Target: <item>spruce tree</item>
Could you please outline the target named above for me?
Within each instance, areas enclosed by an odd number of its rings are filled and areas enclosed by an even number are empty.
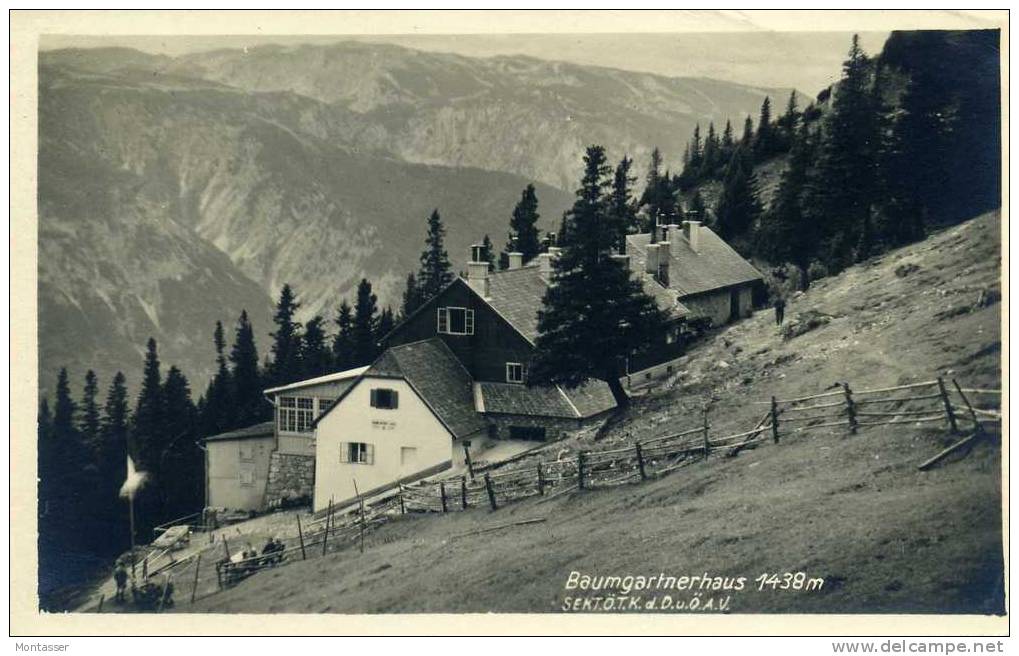
[[[754,152],[756,157],[756,161],[761,161],[773,155],[775,151],[774,134],[771,119],[770,97],[766,96],[761,106],[756,137],[754,145]]]
[[[384,338],[388,336],[390,332],[394,329],[396,324],[394,314],[391,307],[387,306],[380,314],[378,320],[376,328],[376,335],[375,340],[376,344],[382,344]]]
[[[777,121],[777,125],[779,129],[779,135],[780,146],[782,150],[790,150],[796,137],[798,123],[800,116],[797,106],[796,90],[790,93],[785,112]]]
[[[719,160],[721,162],[727,162],[730,160],[735,148],[735,141],[731,121],[727,119],[723,133],[721,138]]]
[[[611,219],[617,230],[619,235],[617,250],[621,253],[625,252],[626,235],[640,232],[640,226],[638,222],[636,202],[633,197],[632,188],[637,179],[629,174],[634,160],[624,156],[617,165],[614,172],[609,205]]]
[[[771,233],[766,241],[771,244],[767,254],[773,261],[790,261],[800,270],[800,290],[806,290],[809,285],[809,263],[816,254],[818,236],[816,219],[806,204],[808,177],[813,166],[813,146],[809,127],[803,123],[794,140],[787,169],[783,173],[768,218]]]
[[[439,291],[453,280],[448,255],[444,247],[445,230],[437,209],[432,212],[429,218],[424,250],[420,257],[420,270],[418,276],[418,286],[421,293],[421,299],[424,303],[437,295]]]
[[[338,311],[336,322],[338,330],[334,338],[332,349],[334,364],[338,370],[343,371],[357,366],[356,361],[357,360],[354,343],[354,321],[352,308],[347,301],[343,300]],[[408,312],[405,297],[404,317],[408,316]],[[410,285],[410,278],[407,284]]]
[[[324,375],[333,369],[332,352],[324,327],[325,320],[320,316],[316,315],[305,323],[302,343],[301,360],[303,367],[303,377],[308,378]]]
[[[607,382],[618,405],[623,408],[629,400],[619,380],[624,359],[663,332],[664,318],[654,301],[644,293],[642,286],[610,253],[617,237],[609,211],[609,172],[603,147],[591,145],[584,156],[585,172],[570,215],[571,229],[560,257],[554,260],[554,284],[547,289],[538,316],[539,322],[535,353],[527,377],[527,384],[562,384],[572,388],[591,378],[598,378]]]
[[[128,436],[130,420],[130,415],[125,376],[118,370],[106,394],[103,417],[100,430],[100,446],[97,456],[98,471],[102,487],[100,493],[106,505],[106,516],[115,524],[122,523],[115,520],[123,514],[119,512],[118,494],[119,489],[126,477],[126,462],[128,451]],[[116,545],[123,544],[126,534],[111,536],[111,544]]]
[[[98,384],[96,374],[90,369],[86,373],[80,412],[78,427],[85,445],[94,453],[98,446],[100,426],[100,412],[97,401],[98,391]]]
[[[722,238],[731,242],[745,237],[754,224],[761,211],[761,207],[756,186],[756,179],[749,159],[739,148],[731,160],[727,168],[722,191],[715,212],[717,230]]]
[[[270,379],[274,385],[284,385],[298,380],[301,375],[300,347],[301,341],[300,324],[294,319],[300,306],[290,285],[284,283],[276,308],[274,319],[276,330],[271,335],[274,341],[271,350],[273,359],[270,374]]]
[[[242,310],[235,329],[235,336],[229,359],[231,364],[230,379],[232,383],[232,397],[235,409],[233,424],[227,428],[238,428],[248,426],[271,417],[270,406],[266,403],[262,394],[263,382],[259,369],[259,360],[252,326],[245,310]]]
[[[752,152],[754,142],[755,138],[754,127],[752,118],[748,115],[745,119],[743,131],[739,145],[743,152],[748,153]]]
[[[372,291],[371,283],[366,279],[362,279],[357,288],[357,297],[355,305],[352,332],[355,366],[360,366],[371,363],[378,355],[378,350],[375,342],[377,319],[377,297]]]
[[[409,273],[406,280],[406,284],[402,299],[401,311],[402,317],[409,317],[422,303],[422,293],[416,277],[414,273]]]
[[[207,389],[201,411],[201,429],[204,436],[214,435],[225,431],[234,424],[234,405],[231,393],[232,387],[225,349],[226,343],[222,321],[217,321],[214,332],[213,341],[216,354],[217,370]]]
[[[488,234],[485,234],[482,243],[482,258],[487,261],[489,265],[489,272],[494,271],[496,267],[496,262],[495,258],[494,247],[490,239]]]
[[[691,219],[702,222],[706,224],[708,223],[707,209],[699,189],[694,191],[690,201],[688,209],[691,215]]]
[[[162,392],[166,422],[165,431],[166,439],[159,457],[159,462],[155,472],[155,483],[158,487],[162,502],[162,520],[166,521],[198,511],[202,503],[202,487],[204,482],[203,457],[196,444],[196,413],[187,379],[176,366],[171,366],[167,373]]]
[[[707,136],[704,145],[703,159],[701,175],[702,178],[709,178],[714,176],[716,170],[720,164],[720,143],[712,121],[709,125]]]
[[[524,263],[528,262],[538,255],[540,251],[540,234],[537,224],[540,217],[538,210],[538,202],[533,184],[529,184],[521,194],[521,198],[513,210],[510,226],[510,237],[506,249],[507,253],[514,249],[522,254]]]
[[[150,470],[156,466],[164,435],[165,420],[162,396],[162,385],[156,339],[148,338],[144,363],[142,387],[137,400],[130,434],[129,449],[133,456],[138,470]]]

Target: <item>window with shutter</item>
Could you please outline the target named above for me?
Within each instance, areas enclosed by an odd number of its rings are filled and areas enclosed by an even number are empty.
[[[437,333],[448,333],[448,313],[446,308],[438,308],[437,313]]]
[[[398,393],[396,390],[381,388],[376,389],[372,389],[370,402],[372,407],[383,409],[398,409]]]
[[[365,443],[355,442],[341,443],[340,456],[340,462],[351,464],[365,464],[370,465],[374,464],[374,445]]]

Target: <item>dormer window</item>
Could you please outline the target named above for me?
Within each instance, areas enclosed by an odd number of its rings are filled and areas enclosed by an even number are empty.
[[[506,362],[506,382],[511,383],[524,383],[524,368],[522,363]]]
[[[460,335],[474,335],[474,311],[469,309],[457,307],[445,307],[437,309],[437,332],[441,334]]]

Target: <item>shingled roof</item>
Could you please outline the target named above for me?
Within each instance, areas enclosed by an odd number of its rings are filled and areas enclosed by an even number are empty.
[[[474,407],[471,377],[446,344],[439,337],[426,340],[388,348],[365,372],[364,376],[401,377],[409,383],[457,439],[485,430],[485,423]]]
[[[216,441],[239,440],[250,439],[275,435],[274,434],[275,421],[268,421],[257,424],[204,438],[204,442]]]
[[[616,403],[607,384],[603,381],[591,380],[572,390],[557,386],[541,386],[529,387],[520,384],[491,382],[475,382],[475,407],[479,412],[530,416],[581,419],[589,418],[616,407]]]
[[[680,301],[687,297],[728,287],[760,280],[763,275],[708,227],[700,226],[699,248],[695,253],[684,236],[677,236],[679,244],[672,244],[669,259],[669,288],[676,291]],[[644,271],[651,234],[644,233],[627,236],[627,252],[631,258],[632,268],[636,271]]]

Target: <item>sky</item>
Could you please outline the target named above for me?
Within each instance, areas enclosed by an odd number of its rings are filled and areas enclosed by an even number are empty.
[[[223,48],[240,48],[272,43],[292,45],[303,43],[325,44],[348,40],[388,43],[426,51],[447,52],[476,57],[504,55],[525,55],[545,59],[647,72],[676,77],[706,77],[760,87],[792,87],[812,96],[837,79],[852,36],[850,32],[758,32],[583,34],[470,34],[448,35],[425,34],[324,36],[319,35],[299,36],[236,35],[216,36],[103,36],[47,35],[39,42],[42,49],[73,47],[130,47],[148,52],[173,56],[190,52]],[[878,54],[889,32],[862,32],[860,36],[864,50],[870,54]]]

